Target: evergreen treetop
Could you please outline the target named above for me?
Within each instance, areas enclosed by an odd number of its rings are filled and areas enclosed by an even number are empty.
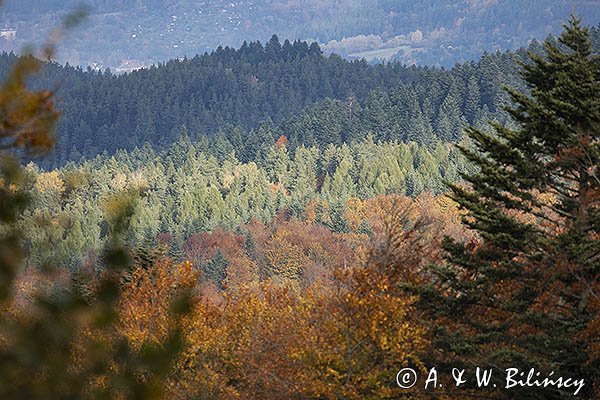
[[[597,175],[600,155],[600,59],[592,55],[588,29],[582,28],[579,20],[573,17],[556,44],[546,40],[544,55],[530,54],[531,62],[523,65],[523,78],[531,89],[529,94],[508,90],[514,105],[507,109],[518,126],[515,130],[494,123],[495,132],[487,133],[475,128],[467,129],[475,148],[461,147],[462,152],[477,168],[477,172],[464,175],[467,185],[451,184],[451,197],[466,211],[465,224],[479,235],[480,241],[461,243],[447,239],[444,246],[448,253],[449,265],[433,267],[434,280],[420,290],[422,306],[429,310],[434,321],[441,319],[452,322],[434,327],[437,345],[444,355],[444,361],[457,360],[484,368],[539,368],[558,375],[585,380],[585,386],[578,395],[590,399],[597,395],[600,359],[590,350],[598,333],[593,331],[598,321],[600,278],[600,182]],[[556,399],[572,397],[573,392],[535,387],[500,392],[501,398]]]

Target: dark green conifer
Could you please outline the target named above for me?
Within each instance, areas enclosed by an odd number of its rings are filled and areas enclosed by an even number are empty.
[[[229,263],[222,253],[221,250],[217,250],[215,256],[205,265],[203,277],[207,280],[212,281],[216,283],[218,287],[222,289],[222,283],[226,276],[226,270]]]
[[[480,237],[480,243],[461,243],[447,238],[443,246],[448,252],[449,265],[435,267],[433,283],[420,290],[422,308],[431,312],[432,321],[445,320],[444,324],[433,324],[434,342],[443,361],[484,368],[519,368],[527,372],[533,368],[567,378],[585,379],[585,385],[578,394],[582,398],[593,399],[600,382],[600,360],[589,351],[598,334],[584,333],[593,319],[598,317],[597,299],[600,275],[600,182],[598,175],[600,156],[600,59],[592,54],[588,31],[580,26],[580,21],[573,18],[559,39],[560,47],[546,40],[544,56],[530,54],[531,62],[523,66],[523,76],[530,89],[530,95],[508,89],[514,106],[507,110],[519,127],[515,130],[495,124],[493,134],[470,127],[467,132],[476,149],[461,148],[462,152],[479,170],[464,176],[469,186],[451,185],[451,196],[467,213],[464,223]],[[494,398],[519,399],[555,399],[572,398],[574,390],[554,387],[515,387],[497,393]],[[503,371],[498,371],[496,377],[507,376]]]

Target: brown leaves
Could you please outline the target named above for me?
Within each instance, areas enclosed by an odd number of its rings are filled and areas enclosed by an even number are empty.
[[[277,140],[275,143],[275,147],[276,149],[280,149],[282,147],[287,146],[289,142],[287,137],[285,135],[281,135]]]
[[[54,133],[60,114],[56,109],[54,103],[55,91],[47,90],[30,90],[27,85],[30,77],[38,73],[43,65],[41,60],[31,55],[17,59],[4,83],[0,89],[0,150],[21,150],[31,156],[40,156],[51,150],[55,143]],[[41,47],[40,56],[43,60],[51,61],[55,53],[55,47],[67,30],[80,23],[85,17],[87,12],[83,7],[68,14],[61,25],[52,32],[48,41]]]
[[[189,262],[174,265],[168,260],[160,260],[148,269],[138,267],[131,275],[130,281],[125,285],[120,303],[121,316],[121,328],[123,333],[129,340],[133,348],[138,349],[146,342],[162,343],[178,324],[178,315],[173,308],[174,303],[188,294],[195,288],[198,281],[199,273]]]
[[[0,149],[20,149],[34,155],[41,155],[51,149],[54,143],[53,133],[60,114],[54,107],[54,92],[45,90],[35,91],[27,89],[27,79],[33,74],[37,73],[41,67],[41,62],[31,56],[19,58],[14,65],[10,74],[0,89]]]
[[[223,292],[205,287],[196,298],[190,316],[178,317],[169,311],[168,305],[179,287],[193,287],[197,276],[188,264],[176,265],[161,261],[147,270],[137,269],[126,289],[122,304],[122,330],[137,349],[146,341],[161,341],[172,326],[182,327],[184,350],[165,383],[169,398],[181,399],[193,397],[232,399],[300,399],[311,398],[334,399],[394,398],[403,395],[419,398],[419,393],[401,392],[394,384],[395,373],[409,364],[421,369],[420,356],[427,346],[425,331],[414,316],[413,299],[401,290],[398,283],[421,270],[431,237],[427,235],[427,225],[421,224],[422,215],[414,209],[415,203],[408,199],[398,200],[381,198],[363,211],[381,231],[365,249],[361,259],[347,241],[351,235],[333,234],[322,226],[299,221],[277,221],[270,225],[254,222],[246,227],[253,245],[250,250],[240,236],[220,230],[200,235],[188,242],[186,251],[205,261],[219,249],[230,260]],[[305,279],[319,269],[328,276]],[[272,267],[270,275],[264,270]]]
[[[233,258],[244,243],[244,237],[231,232],[224,231],[222,228],[217,228],[211,232],[202,232],[194,235],[187,240],[184,246],[185,257],[197,266],[205,264],[214,257],[218,250],[220,249],[226,259]]]

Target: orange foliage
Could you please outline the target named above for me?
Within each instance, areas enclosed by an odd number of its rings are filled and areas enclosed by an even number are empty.
[[[277,140],[275,143],[275,148],[278,149],[279,149],[284,146],[287,146],[289,142],[287,136],[283,135],[281,135]]]
[[[244,253],[240,252],[233,257],[228,258],[229,264],[226,271],[226,276],[222,285],[229,291],[234,291],[241,288],[255,285],[259,282],[260,276],[259,266],[258,266],[257,262]]]
[[[121,316],[121,330],[134,348],[138,349],[145,343],[150,342],[159,343],[166,339],[177,324],[176,315],[172,309],[172,305],[184,295],[190,292],[197,284],[199,272],[195,270],[190,262],[173,265],[169,260],[159,260],[150,269],[138,268],[131,274],[131,280],[125,285],[119,308]]]
[[[326,201],[322,199],[315,198],[308,202],[305,207],[306,222],[311,223],[316,222],[318,216],[322,213],[328,210],[328,205]]]
[[[191,261],[176,264],[167,259],[156,259],[152,265],[139,266],[127,276],[118,305],[118,332],[97,332],[87,328],[80,335],[81,343],[74,349],[78,367],[87,367],[84,359],[78,356],[92,338],[115,346],[123,336],[135,351],[141,351],[148,343],[164,343],[176,329],[181,333],[183,350],[172,365],[168,378],[161,383],[169,399],[207,398],[222,399],[351,399],[408,397],[418,399],[426,393],[404,391],[394,385],[395,373],[407,366],[423,369],[420,358],[427,348],[427,333],[420,323],[411,298],[400,287],[401,282],[419,282],[424,274],[423,264],[439,259],[437,245],[445,223],[457,216],[449,204],[439,205],[439,198],[423,197],[416,202],[401,196],[383,196],[365,201],[354,199],[348,202],[347,213],[356,227],[366,219],[376,232],[369,243],[366,235],[332,233],[323,225],[296,220],[275,219],[270,225],[254,221],[242,227],[248,237],[221,229],[196,235],[186,242],[185,251]],[[210,284],[199,286],[199,273],[191,262],[206,263],[219,251],[228,259],[223,291]],[[190,314],[182,315],[171,306],[188,293],[193,293]],[[21,287],[41,285],[33,275],[23,277]],[[109,373],[98,377],[92,384],[102,387]]]
[[[43,154],[50,150],[54,143],[54,129],[60,115],[54,106],[54,93],[48,90],[32,91],[27,88],[26,80],[31,75],[38,72],[41,67],[41,61],[33,57],[24,57],[18,59],[10,74],[0,90],[0,107],[3,111],[0,121],[0,149],[19,148],[33,154]]]
[[[366,213],[366,201],[363,201],[358,198],[353,197],[347,200],[345,207],[345,211],[344,216],[348,222],[350,227],[353,231],[357,230],[361,222],[367,218]]]
[[[397,284],[407,279],[416,279],[427,259],[421,254],[433,254],[428,229],[416,207],[405,200],[380,198],[375,204],[379,207],[364,210],[381,232],[360,250],[349,245],[349,235],[331,233],[324,226],[298,221],[276,221],[272,226],[254,221],[245,227],[253,240],[252,252],[245,248],[240,236],[221,231],[196,237],[194,244],[203,243],[198,257],[205,260],[219,248],[229,261],[223,292],[205,284],[195,298],[191,314],[181,317],[170,311],[169,305],[181,290],[190,291],[198,282],[197,273],[189,263],[174,265],[164,259],[149,269],[137,269],[125,289],[120,308],[122,330],[136,349],[146,342],[163,340],[173,326],[180,326],[184,342],[184,349],[165,384],[168,398],[263,399],[300,399],[311,398],[334,399],[394,398],[401,395],[419,399],[420,393],[402,391],[394,385],[395,374],[408,364],[423,369],[419,357],[427,347],[426,333],[417,320],[412,304],[415,299],[404,294]],[[271,266],[274,279],[264,279],[266,266]],[[315,274],[312,279],[306,279],[311,272]],[[327,276],[318,276],[317,270]]]
[[[284,286],[265,283],[253,289],[243,288],[233,294],[225,293],[220,301],[202,300],[198,302],[192,315],[184,321],[186,348],[172,375],[173,379],[168,384],[170,398],[188,398],[196,396],[229,399],[294,399],[315,398],[334,399],[343,398],[354,399],[391,397],[400,391],[391,384],[397,371],[404,365],[419,365],[418,356],[425,348],[424,331],[412,321],[410,300],[396,292],[393,283],[380,274],[371,276],[371,268],[358,267],[339,274],[340,282],[334,287],[313,286],[304,293]]]
[[[186,258],[197,266],[205,264],[211,260],[220,249],[225,259],[235,258],[244,244],[244,237],[237,235],[232,232],[226,232],[221,228],[217,228],[211,232],[202,232],[192,236],[186,242],[184,246],[184,253]]]

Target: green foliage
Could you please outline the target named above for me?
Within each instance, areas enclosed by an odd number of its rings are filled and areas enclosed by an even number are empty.
[[[206,265],[203,269],[203,277],[208,280],[215,282],[219,288],[223,289],[222,283],[226,276],[226,270],[229,263],[220,250],[217,250],[215,255]]]
[[[299,146],[326,148],[330,144],[338,145],[361,141],[370,133],[376,141],[414,141],[431,147],[437,140],[458,141],[465,121],[483,125],[489,118],[505,123],[507,116],[499,106],[506,102],[501,85],[524,89],[515,63],[522,58],[522,53],[499,53],[485,55],[479,62],[459,65],[450,70],[410,67],[394,63],[378,66],[346,61],[334,56],[326,57],[310,48],[305,41],[287,45],[288,50],[271,54],[260,43],[250,43],[236,50],[227,48],[190,59],[177,60],[121,76],[47,64],[43,77],[32,82],[32,86],[54,87],[59,80],[59,105],[64,111],[58,129],[61,139],[54,153],[40,165],[60,167],[68,162],[93,157],[106,151],[112,155],[120,149],[134,150],[148,142],[161,151],[176,142],[180,147],[170,149],[174,153],[186,151],[190,141],[204,140],[214,156],[221,162],[233,152],[244,162],[265,160],[270,146],[283,134],[289,139],[287,150],[293,152]],[[19,58],[5,54],[0,59],[0,71],[4,71]]]
[[[252,219],[268,222],[281,210],[289,210],[293,216],[303,219],[305,207],[311,200],[320,199],[343,208],[345,201],[353,197],[365,199],[382,194],[404,194],[416,196],[424,191],[439,193],[444,191],[443,181],[458,181],[460,172],[467,172],[463,161],[451,146],[442,143],[434,144],[432,151],[416,144],[381,143],[376,145],[371,138],[351,145],[330,146],[322,152],[317,148],[297,147],[295,153],[289,153],[285,145],[265,147],[265,160],[260,163],[240,163],[233,153],[221,162],[202,149],[203,144],[185,139],[185,147],[180,141],[162,153],[156,153],[147,147],[129,152],[120,152],[114,157],[101,157],[48,172],[41,171],[32,164],[26,168],[26,176],[34,183],[29,195],[33,202],[24,212],[20,224],[27,237],[26,245],[30,265],[41,265],[52,254],[52,262],[76,267],[89,250],[100,251],[110,233],[124,221],[112,221],[111,210],[128,210],[128,229],[118,228],[127,234],[121,240],[134,246],[154,242],[160,233],[169,233],[172,238],[169,255],[176,260],[182,259],[182,242],[197,233],[220,227],[231,229]],[[347,228],[340,219],[334,229],[346,233]]]
[[[49,258],[38,264],[42,269],[34,271],[26,268],[28,253],[26,243],[33,240],[23,228],[23,213],[35,200],[47,207],[43,220],[53,218],[51,204],[59,198],[60,187],[55,185],[56,179],[38,187],[45,194],[36,200],[31,195],[30,173],[22,168],[16,157],[7,154],[9,150],[40,154],[50,149],[52,143],[51,138],[58,114],[53,107],[53,94],[45,91],[37,92],[28,90],[24,83],[40,64],[34,58],[27,58],[17,63],[0,91],[0,137],[3,141],[0,161],[0,399],[110,399],[149,399],[161,397],[163,389],[161,385],[181,345],[180,336],[175,328],[163,343],[145,343],[140,351],[133,351],[126,337],[115,333],[117,321],[116,306],[120,298],[119,276],[129,267],[130,261],[124,239],[134,202],[130,196],[120,197],[109,204],[106,215],[110,225],[101,264],[102,276],[73,276],[61,274],[61,268]],[[76,248],[83,240],[81,221],[75,221],[64,241]],[[52,56],[54,43],[50,42],[43,50],[47,57]],[[76,14],[64,23],[67,27],[75,22]],[[94,286],[89,285],[93,278]]]
[[[464,175],[467,185],[451,184],[451,196],[467,213],[464,223],[481,237],[481,243],[462,243],[447,239],[445,245],[451,265],[435,267],[432,285],[421,289],[422,305],[437,322],[439,317],[449,322],[435,327],[436,343],[445,361],[457,359],[469,365],[497,367],[537,368],[554,372],[559,376],[583,378],[586,384],[578,395],[585,399],[596,398],[600,374],[600,359],[592,350],[597,331],[593,324],[598,318],[598,308],[590,297],[598,290],[600,267],[598,256],[600,249],[600,182],[596,175],[600,161],[600,59],[592,54],[588,29],[582,28],[579,20],[573,18],[556,43],[550,39],[544,43],[545,55],[530,54],[531,62],[523,64],[523,76],[531,90],[529,94],[508,90],[514,105],[507,110],[518,125],[516,130],[496,123],[492,134],[472,127],[467,131],[475,147],[460,147],[466,158],[477,166],[477,172]],[[511,392],[500,392],[496,398],[562,399],[574,395],[560,390],[522,387]]]

